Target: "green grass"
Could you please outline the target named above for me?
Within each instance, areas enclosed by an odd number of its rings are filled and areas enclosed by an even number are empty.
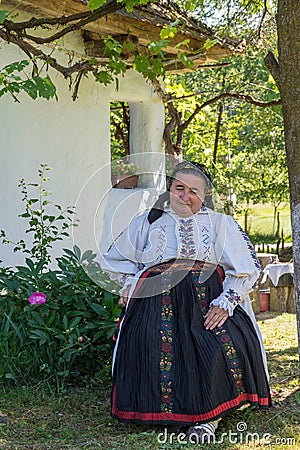
[[[253,205],[250,209],[248,217],[248,234],[253,243],[258,243],[275,244],[278,239],[275,235],[277,223],[274,228],[274,209],[273,205],[267,203],[265,204]],[[290,209],[288,204],[284,203],[278,208],[280,219],[280,238],[282,233],[282,231],[286,243],[290,243],[292,234],[291,229]],[[243,214],[239,214],[237,218],[240,225],[245,229],[244,218]]]
[[[149,449],[154,450],[193,449],[201,447],[190,444],[179,444],[175,438],[173,443],[158,443],[158,433],[162,432],[164,428],[141,425],[120,424],[110,418],[110,385],[96,378],[83,387],[71,387],[67,394],[57,397],[53,396],[44,389],[12,386],[8,388],[2,386],[0,393],[0,450],[94,450],[98,449],[133,450]],[[258,448],[262,449],[297,450],[300,445],[300,394],[298,380],[298,358],[296,320],[294,314],[262,313],[257,317],[264,338],[269,364],[271,388],[274,392],[272,409],[265,411],[257,410],[249,407],[238,410],[227,416],[221,421],[217,434],[218,440],[225,431],[237,432],[237,424],[242,422],[246,424],[248,430],[237,435],[239,443],[229,442],[228,438],[221,444],[207,445],[203,448],[217,450],[221,448],[234,449]],[[257,433],[261,440],[264,433],[270,433],[273,446],[261,443],[246,443],[246,433]],[[277,438],[279,443],[275,444]]]

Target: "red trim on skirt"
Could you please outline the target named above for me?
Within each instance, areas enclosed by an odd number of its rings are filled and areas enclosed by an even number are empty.
[[[260,406],[269,406],[269,398],[259,398],[257,394],[242,393],[234,399],[226,402],[220,405],[214,409],[206,413],[189,415],[187,414],[177,414],[161,412],[155,413],[145,413],[134,411],[120,411],[117,406],[116,388],[114,385],[112,397],[112,414],[121,419],[148,421],[166,421],[193,422],[200,422],[216,418],[226,411],[236,408],[245,402],[250,402],[258,404]]]

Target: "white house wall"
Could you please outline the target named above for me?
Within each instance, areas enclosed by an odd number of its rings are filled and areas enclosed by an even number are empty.
[[[24,211],[18,182],[22,177],[27,182],[38,182],[37,172],[41,163],[47,163],[52,169],[49,173],[50,180],[45,186],[52,194],[50,200],[64,207],[75,204],[77,217],[80,221],[71,239],[58,245],[53,251],[54,256],[62,254],[62,248],[71,246],[75,243],[83,250],[91,249],[96,251],[104,230],[103,246],[108,245],[110,238],[107,232],[118,206],[128,199],[130,207],[126,207],[119,215],[114,233],[124,228],[133,214],[140,208],[148,207],[150,198],[147,190],[140,189],[132,191],[116,189],[111,190],[109,161],[110,157],[109,102],[116,99],[130,101],[131,109],[141,111],[132,115],[132,145],[135,150],[141,148],[143,153],[150,151],[153,156],[150,170],[154,172],[161,162],[162,140],[164,121],[164,110],[162,102],[157,97],[151,85],[145,81],[140,74],[130,71],[120,79],[118,92],[113,84],[106,87],[94,82],[93,78],[83,78],[79,91],[79,98],[73,103],[67,81],[58,74],[50,71],[50,76],[57,87],[58,101],[38,99],[34,101],[24,94],[20,96],[20,103],[16,103],[8,94],[0,98],[0,138],[1,160],[0,195],[0,228],[6,230],[8,236],[15,242],[24,236],[26,221],[17,216]],[[3,44],[0,54],[0,68],[10,62],[16,61],[24,58],[17,48],[11,45]],[[0,259],[6,265],[15,265],[23,259],[21,255],[13,254],[11,246],[0,244]],[[78,35],[75,35],[74,46],[78,40]],[[145,162],[150,163],[150,157]]]

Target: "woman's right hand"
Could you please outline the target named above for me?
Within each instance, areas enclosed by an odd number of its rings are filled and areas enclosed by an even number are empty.
[[[131,286],[130,285],[126,287],[120,296],[119,301],[119,303],[122,308],[126,307],[126,306],[128,302],[128,297],[129,291]]]

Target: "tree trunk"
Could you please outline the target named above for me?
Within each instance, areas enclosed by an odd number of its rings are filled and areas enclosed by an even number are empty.
[[[219,138],[220,134],[222,120],[223,108],[223,103],[221,102],[218,107],[218,115],[216,127],[215,139],[214,144],[213,159],[213,163],[216,164],[217,160],[217,154],[219,142]]]
[[[275,235],[278,239],[280,236],[280,213],[278,210],[276,218],[276,228]]]
[[[244,231],[247,235],[248,233],[248,210],[247,208],[244,212]]]
[[[277,205],[274,205],[274,209],[273,222],[273,233],[275,233],[276,223],[277,207]]]
[[[282,103],[287,161],[289,177],[293,243],[294,274],[294,278],[298,332],[299,356],[300,354],[300,80],[299,76],[300,70],[300,3],[293,0],[278,0],[277,26],[278,34],[278,49],[279,53],[278,58],[279,66],[275,75],[281,93]]]
[[[218,106],[218,114],[216,128],[215,140],[214,145],[213,158],[213,162],[215,165],[217,161],[217,157],[219,142],[219,138],[221,129],[223,110],[224,112],[224,105],[223,101],[221,101]],[[225,77],[223,74],[222,85],[222,90],[224,89],[225,83]]]

